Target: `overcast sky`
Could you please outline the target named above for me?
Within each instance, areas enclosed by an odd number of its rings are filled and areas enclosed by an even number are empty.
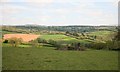
[[[0,9],[0,11],[2,15],[0,15],[0,24],[7,25],[19,25],[30,24],[47,25],[53,25],[55,26],[60,25],[58,26],[65,25],[117,25],[118,23],[118,0],[1,0]]]

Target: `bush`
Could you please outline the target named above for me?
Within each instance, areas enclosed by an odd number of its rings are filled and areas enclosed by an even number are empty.
[[[20,38],[13,37],[13,38],[8,39],[9,43],[13,46],[16,47],[20,44],[21,44],[23,40]]]
[[[107,45],[107,49],[112,50],[120,50],[120,44],[119,46],[120,42],[120,41],[108,41],[106,43]]]
[[[38,40],[33,40],[29,42],[33,45],[31,46],[38,46],[39,44],[38,45]]]
[[[59,48],[59,50],[68,50],[68,48],[66,44],[62,44]]]
[[[38,43],[48,43],[47,40],[41,38],[37,38]]]
[[[88,44],[83,45],[88,48],[92,48],[93,46],[93,44],[91,43],[86,43]]]
[[[74,32],[73,35],[74,36],[79,36],[78,33]]]
[[[51,39],[50,39],[48,43],[58,48],[60,48],[62,43],[60,42],[55,41]]]
[[[8,43],[8,40],[4,40],[3,43]]]
[[[92,46],[92,48],[99,50],[102,49],[106,49],[106,44],[104,43],[94,43]]]
[[[86,48],[80,43],[74,43],[66,45],[68,51],[69,50],[77,50],[84,51]]]
[[[50,44],[55,45],[56,41],[55,41],[51,39],[47,42]]]

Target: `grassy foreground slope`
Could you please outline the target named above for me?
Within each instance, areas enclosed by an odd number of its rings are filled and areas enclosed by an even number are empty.
[[[65,51],[53,50],[56,48],[52,47],[42,46],[35,48],[37,47],[16,48],[12,47],[9,45],[4,45],[3,43],[3,70],[117,70],[118,68],[118,52],[116,51],[109,51],[95,50],[79,51]]]

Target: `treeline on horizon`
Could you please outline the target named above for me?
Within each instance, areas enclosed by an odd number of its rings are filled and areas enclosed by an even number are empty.
[[[67,32],[65,31],[74,32],[80,33],[83,32],[90,32],[98,30],[102,30],[113,31],[117,31],[117,28],[119,27],[115,26],[80,26],[76,25],[72,26],[46,26],[34,25],[30,25],[16,26],[4,26],[3,24],[2,29],[2,30],[6,30],[9,29],[9,31],[13,29],[11,28],[15,28],[19,30],[21,29],[26,30],[26,29],[30,31],[40,31],[44,30],[49,31],[54,31]]]

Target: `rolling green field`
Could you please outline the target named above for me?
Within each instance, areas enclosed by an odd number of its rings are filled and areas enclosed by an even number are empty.
[[[97,42],[103,42],[111,39],[111,34],[115,33],[112,31],[95,31],[93,32],[89,32],[88,35],[97,36],[96,38],[98,38],[96,40],[84,39],[79,39],[79,40],[75,38],[64,35],[60,34],[50,35],[41,35],[41,38],[48,40],[50,39],[58,41],[62,41],[64,43],[69,43],[69,44],[74,42],[78,42],[86,44],[86,43]]]
[[[97,31],[93,32],[90,32],[90,35],[99,35],[97,36],[102,35],[102,36],[105,35],[103,36],[110,34],[114,32],[111,31]]]
[[[118,70],[118,51],[101,50],[97,50],[90,48],[92,49],[87,48],[85,51],[81,51],[63,50],[56,50],[56,48],[52,46],[53,45],[39,43],[39,45],[37,46],[32,46],[32,44],[30,43],[26,43],[22,44],[17,47],[14,47],[8,43],[8,44],[3,43],[2,46],[2,64],[3,62],[2,69],[5,70]],[[43,35],[41,34],[40,38],[47,40],[47,41],[51,39],[64,44],[69,44],[73,43],[78,42],[85,44],[93,42],[93,41],[96,42],[100,40],[102,40],[98,38],[97,40],[83,39],[78,39],[68,36],[60,34],[50,35]],[[104,38],[102,39],[108,39],[107,35],[108,35],[112,32],[108,31],[96,31],[94,32],[90,32],[89,35],[95,35],[99,37],[100,36]]]
[[[51,40],[59,41],[63,43],[67,43],[70,44],[75,42],[88,43],[91,41],[87,40],[83,39],[85,40],[79,40],[75,38],[70,37],[65,35],[59,35],[55,34],[57,35],[41,35],[40,39],[41,38],[48,40],[53,39]]]
[[[56,40],[67,39],[74,39],[70,37],[63,35],[59,34],[57,35],[41,35],[41,38],[43,38],[47,40],[52,39]]]
[[[93,31],[95,32],[90,32],[89,35],[94,35],[98,37],[102,38],[102,40],[106,41],[111,39],[111,35],[115,32],[111,31]],[[101,40],[100,38],[99,40]]]
[[[3,48],[2,46],[3,52],[3,70],[117,70],[118,68],[118,53],[117,51],[113,51],[97,50],[78,51],[65,51],[55,50],[55,48],[53,47],[48,46],[30,47],[23,47],[25,48],[17,47],[18,48],[13,47],[8,44],[3,44]]]

